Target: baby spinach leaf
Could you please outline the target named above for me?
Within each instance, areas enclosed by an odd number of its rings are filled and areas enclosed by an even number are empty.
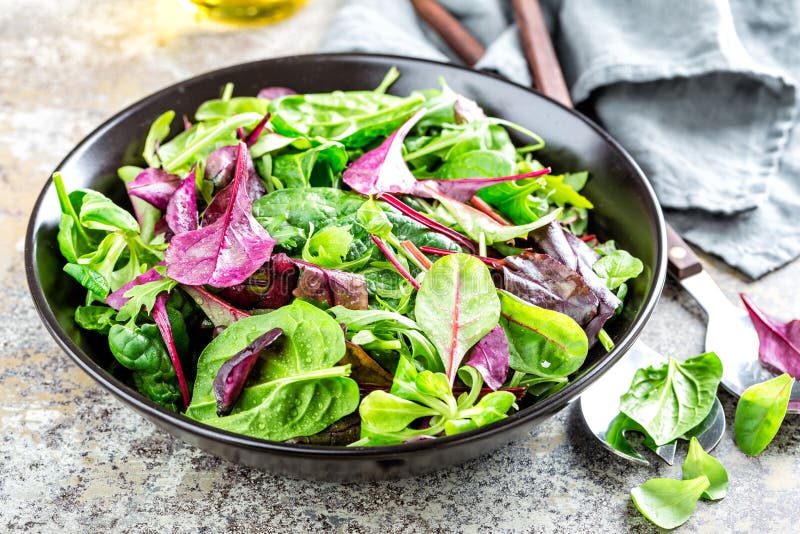
[[[509,159],[508,155],[495,150],[472,150],[447,159],[443,165],[436,172],[436,177],[446,180],[465,178],[476,178],[480,177],[493,178],[507,176],[514,174],[515,167],[513,159]]]
[[[430,268],[422,282],[415,302],[415,316],[421,328],[437,348],[445,369],[445,373],[452,387],[459,366],[467,351],[496,326],[500,313],[500,305],[489,270],[480,260],[469,255],[457,253],[437,259]]]
[[[578,370],[585,360],[588,350],[588,341],[582,328],[572,318],[558,312],[530,305],[505,290],[497,290],[501,303],[500,322],[508,338],[510,355],[509,364],[511,368],[541,377],[553,378],[566,376]]]
[[[539,179],[527,179],[493,185],[480,190],[477,194],[480,198],[488,202],[516,224],[526,224],[537,220],[550,211],[550,206],[546,199],[532,195],[544,187],[543,181]]]
[[[325,164],[332,174],[337,174],[343,170],[347,164],[348,157],[343,144],[333,141],[329,141],[319,145],[300,152],[281,154],[273,159],[271,174],[280,180],[286,188],[294,188],[309,187],[313,185],[322,186],[334,186],[330,181],[312,184],[312,176],[317,170],[320,164]]]
[[[75,279],[78,283],[100,299],[105,299],[108,295],[111,289],[107,280],[104,276],[88,266],[72,263],[66,263],[63,268],[64,272],[68,274]]]
[[[688,452],[682,467],[682,476],[683,480],[687,480],[694,479],[701,476],[706,476],[709,481],[709,487],[703,492],[702,497],[709,500],[718,500],[723,498],[727,495],[729,482],[728,479],[728,473],[719,461],[706,453],[696,437],[692,437],[690,441]]]
[[[759,338],[759,359],[765,366],[788,374],[796,379],[800,379],[800,320],[794,320],[784,323],[776,320],[765,313],[754,304],[744,293],[740,296],[750,317]]]
[[[751,456],[759,455],[769,444],[777,433],[785,416],[794,380],[791,376],[785,373],[765,382],[751,386],[745,390],[739,400],[735,414],[734,429],[737,444],[744,453]]]
[[[345,376],[350,372],[347,366],[333,367],[345,354],[344,334],[338,324],[329,315],[310,304],[300,301],[296,301],[271,313],[242,319],[229,326],[205,348],[198,361],[198,372],[188,416],[215,427],[260,438],[279,441],[295,437],[315,434],[357,408],[359,399],[357,383]],[[246,347],[255,339],[273,328],[281,328],[283,335],[264,350],[230,415],[217,417],[213,382],[223,364]]]
[[[98,192],[90,190],[85,190],[80,207],[79,217],[81,225],[87,229],[111,232],[119,230],[128,234],[138,234],[140,230],[138,223],[134,217],[127,211],[113,203],[110,199]]]
[[[636,278],[643,270],[643,263],[639,259],[634,257],[626,251],[618,249],[611,252],[597,260],[592,267],[593,271],[601,278],[604,279],[609,289],[616,289],[629,279]]]
[[[392,232],[393,226],[385,212],[371,196],[356,212],[359,223],[366,229],[368,233],[375,235],[380,238],[387,239]]]
[[[244,144],[240,143],[235,177],[231,185],[231,201],[221,216],[212,223],[199,229],[174,236],[166,253],[167,275],[183,284],[192,285],[209,284],[218,287],[228,287],[242,283],[270,258],[275,241],[255,220],[251,214],[252,204],[244,188],[246,165],[249,155]]]
[[[116,310],[107,306],[90,305],[88,306],[78,306],[75,310],[74,318],[76,323],[82,328],[89,330],[96,331],[107,336],[111,326],[115,323]]]
[[[178,411],[178,406],[181,401],[181,394],[174,368],[157,326],[153,324],[133,325],[114,324],[110,327],[108,340],[111,352],[120,364],[132,371],[135,385],[142,394],[161,405],[174,411]]]
[[[166,139],[170,131],[170,126],[175,116],[174,111],[170,110],[164,113],[155,119],[150,128],[145,139],[143,154],[144,159],[150,167],[161,167],[161,161],[157,153],[157,146]]]
[[[681,362],[673,358],[663,365],[644,368],[637,370],[629,389],[620,399],[620,411],[641,425],[658,446],[668,443],[681,436],[702,422],[711,410],[715,401],[717,388],[722,375],[722,363],[715,353],[709,352]]]
[[[84,194],[80,189],[67,194],[62,175],[57,172],[52,174],[52,180],[56,190],[61,210],[61,214],[57,239],[60,251],[68,262],[76,262],[78,258],[94,250],[99,239],[97,233],[84,228],[78,215]]]
[[[353,91],[349,92],[335,91],[330,93],[318,94],[292,95],[285,96],[270,103],[269,110],[272,114],[272,125],[276,132],[289,137],[319,137],[340,142],[349,147],[359,147],[367,145],[375,138],[386,136],[422,107],[424,98],[416,94],[405,98],[376,92],[364,91]]]
[[[213,388],[217,403],[217,415],[221,417],[230,413],[242,390],[246,381],[257,362],[260,352],[280,337],[283,333],[280,328],[273,328],[260,336],[239,352],[222,364],[213,382]]]
[[[203,102],[197,109],[195,113],[195,119],[198,121],[217,121],[226,119],[232,116],[244,113],[257,113],[262,116],[266,113],[269,102],[268,100],[260,97],[233,97],[228,99],[214,99]]]
[[[503,329],[500,325],[496,326],[470,349],[465,365],[472,367],[480,372],[486,385],[496,391],[506,380],[509,367],[509,342]]]
[[[694,512],[697,502],[702,494],[710,487],[709,479],[703,475],[690,480],[678,480],[663,478],[650,479],[641,486],[636,487],[631,490],[631,497],[637,509],[650,521],[657,526],[668,529],[676,528],[686,522]]]
[[[130,196],[144,200],[159,210],[165,210],[171,197],[181,182],[181,178],[177,175],[168,173],[161,169],[152,167],[142,170],[135,179],[127,184],[127,189]]]

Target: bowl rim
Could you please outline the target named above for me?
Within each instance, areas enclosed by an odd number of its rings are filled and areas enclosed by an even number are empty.
[[[620,359],[631,347],[652,315],[663,288],[666,275],[666,234],[664,217],[653,188],[643,171],[622,146],[596,123],[581,113],[527,87],[493,74],[450,63],[398,55],[355,53],[313,53],[262,59],[210,70],[167,86],[129,105],[106,120],[83,138],[58,164],[54,172],[59,170],[102,133],[140,108],[178,90],[179,86],[198,82],[230,72],[253,70],[270,63],[316,61],[334,59],[358,62],[374,60],[420,63],[466,71],[474,75],[488,77],[526,91],[534,98],[544,99],[580,120],[604,140],[620,159],[638,174],[657,229],[656,242],[656,258],[651,285],[644,299],[642,308],[624,338],[608,354],[583,376],[552,396],[491,425],[460,434],[402,444],[376,447],[357,447],[292,444],[251,437],[218,429],[165,409],[114,377],[83,352],[61,327],[48,303],[35,267],[35,232],[41,205],[52,185],[52,176],[45,182],[32,210],[26,232],[24,254],[27,283],[36,309],[47,330],[57,343],[83,371],[109,392],[148,418],[160,420],[168,426],[221,444],[260,452],[307,458],[345,458],[374,459],[393,458],[426,449],[445,449],[487,439],[502,433],[510,433],[514,429],[544,415],[550,415],[564,408]]]

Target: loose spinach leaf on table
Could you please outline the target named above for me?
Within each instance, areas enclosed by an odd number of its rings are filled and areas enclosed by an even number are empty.
[[[686,458],[682,466],[682,476],[683,480],[687,480],[694,479],[700,476],[706,476],[709,481],[709,487],[703,492],[702,497],[708,500],[718,500],[727,496],[729,481],[727,472],[720,461],[707,454],[696,437],[692,437],[690,443]]]
[[[679,480],[664,478],[658,478],[650,479],[641,486],[636,487],[631,490],[631,497],[636,507],[649,521],[662,528],[671,529],[678,527],[687,521],[695,511],[696,505],[700,497],[710,486],[708,478],[703,476],[688,480]]]
[[[345,376],[350,372],[349,366],[335,366],[345,354],[344,334],[338,323],[325,312],[305,302],[297,301],[268,314],[241,319],[229,326],[205,348],[198,361],[198,372],[191,404],[186,415],[207,424],[230,431],[270,440],[283,440],[298,436],[306,436],[315,434],[356,409],[359,401],[358,387],[355,381]],[[213,382],[223,364],[261,335],[274,328],[279,328],[284,332],[281,337],[264,350],[230,415],[217,417]]]
[[[774,438],[778,431],[785,416],[794,382],[792,377],[785,373],[765,382],[751,386],[740,397],[735,414],[734,431],[737,444],[744,453],[753,456],[760,454]]]
[[[428,271],[417,294],[415,312],[416,321],[438,349],[448,381],[452,385],[461,362],[468,350],[497,325],[500,313],[500,303],[488,268],[477,258],[464,254],[457,253],[437,259]]]
[[[681,362],[671,357],[667,363],[660,366],[653,366],[637,370],[629,389],[620,399],[620,411],[641,425],[658,446],[664,445],[685,434],[705,419],[715,402],[717,388],[722,376],[722,363],[715,353],[706,353]]]

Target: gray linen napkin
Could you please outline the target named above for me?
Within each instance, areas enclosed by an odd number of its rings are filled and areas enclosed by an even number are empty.
[[[797,95],[800,64],[800,2],[772,2],[765,0],[702,0],[671,2],[624,0],[543,0],[543,5],[574,102],[589,101],[603,126],[629,150],[652,182],[668,218],[687,239],[749,275],[757,278],[800,255],[800,134],[791,135],[798,118]],[[448,61],[458,61],[430,28],[417,18],[409,2],[402,0],[346,0],[331,24],[321,46],[323,51],[354,51],[399,54]],[[488,49],[476,68],[491,69],[518,83],[530,85],[530,77],[507,0],[444,0],[440,1],[469,28]]]

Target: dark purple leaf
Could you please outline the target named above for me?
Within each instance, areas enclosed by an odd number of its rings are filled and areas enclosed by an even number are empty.
[[[744,294],[739,294],[747,310],[759,338],[759,358],[762,364],[770,369],[779,373],[787,373],[796,379],[800,380],[800,320],[796,319],[785,323],[776,320],[766,314],[760,309]]]
[[[192,298],[195,303],[205,314],[215,327],[226,327],[238,320],[251,315],[233,306],[205,289],[201,286],[192,286],[182,285],[181,288]]]
[[[171,361],[175,370],[184,405],[184,410],[190,405],[190,397],[187,384],[178,353],[175,346],[172,330],[166,308],[166,304],[168,296],[166,291],[156,297],[155,304],[153,308],[152,315],[165,343]]]
[[[241,351],[222,364],[213,382],[213,389],[217,404],[217,415],[221,417],[228,414],[239,397],[249,375],[256,364],[260,353],[268,346],[278,339],[284,332],[279,328],[273,328],[257,338]]]
[[[219,294],[224,299],[237,307],[249,309],[277,309],[289,303],[293,299],[292,292],[297,285],[299,270],[287,255],[280,253],[272,256],[270,262],[263,266],[244,282],[239,285],[223,289]]]
[[[132,287],[159,280],[163,279],[163,276],[156,271],[154,267],[144,273],[138,276],[115,291],[109,294],[106,298],[106,303],[111,307],[118,311],[121,309],[130,298],[123,295]]]
[[[295,297],[315,300],[326,303],[331,307],[341,305],[347,308],[357,310],[368,310],[368,295],[366,281],[363,275],[359,274],[330,269],[326,269],[310,263],[299,260],[291,259],[292,262],[301,267],[303,271],[296,287],[292,293]]]
[[[289,88],[277,86],[271,86],[263,88],[258,92],[257,97],[262,99],[273,100],[283,96],[294,95],[299,93]]]
[[[587,244],[573,234],[563,229],[556,220],[546,227],[531,233],[529,237],[536,245],[539,250],[547,254],[578,273],[590,288],[599,301],[597,314],[588,324],[583,326],[591,347],[596,340],[599,331],[621,303],[619,299],[608,289],[604,281],[595,274],[592,267],[599,257]]]
[[[198,211],[196,199],[196,167],[193,167],[191,171],[175,191],[168,203],[165,217],[167,225],[173,234],[180,234],[198,229]]]
[[[161,169],[147,168],[142,171],[135,179],[128,184],[128,191],[130,195],[140,198],[146,201],[162,211],[166,209],[170,198],[181,182],[181,178],[176,175],[170,174]]]
[[[177,235],[172,238],[165,257],[168,276],[186,285],[198,285],[209,284],[215,287],[229,287],[242,283],[269,259],[276,242],[254,218],[251,213],[252,203],[246,192],[246,165],[249,158],[247,147],[240,142],[234,179],[230,186],[230,201],[218,218],[211,223],[196,230]]]
[[[216,191],[220,191],[231,183],[235,175],[238,146],[224,146],[211,153],[206,160],[204,178],[212,182]],[[246,161],[246,180],[247,194],[253,202],[265,194],[266,190],[255,168],[248,150]],[[204,216],[204,224],[210,208],[216,214],[224,210],[226,203],[212,207],[217,199],[213,199]],[[227,201],[228,196],[218,202]]]
[[[504,289],[531,304],[568,315],[584,328],[598,315],[600,301],[579,273],[548,255],[526,251],[516,256],[510,256],[503,260]]]
[[[487,386],[493,390],[499,389],[506,380],[509,367],[509,347],[506,335],[502,327],[498,325],[494,328],[473,346],[467,354],[465,365],[469,365],[480,372]]]

